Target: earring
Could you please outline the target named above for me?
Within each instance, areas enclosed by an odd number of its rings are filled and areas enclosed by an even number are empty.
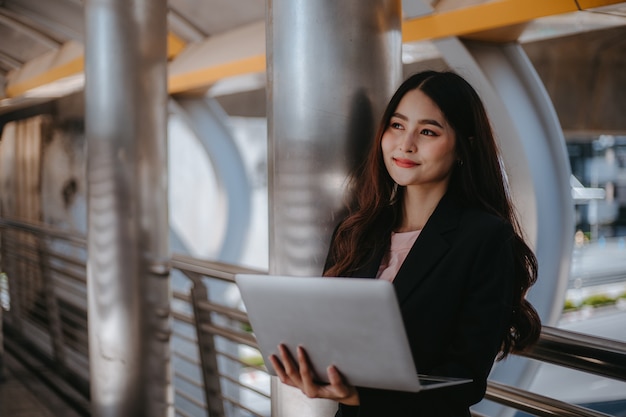
[[[457,163],[459,166],[463,166],[464,162],[462,159],[458,159],[457,162]]]

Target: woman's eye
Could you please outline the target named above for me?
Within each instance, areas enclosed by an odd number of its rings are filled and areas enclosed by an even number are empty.
[[[401,129],[402,127],[402,125],[400,123],[396,122],[391,122],[390,125],[391,128],[396,129]]]
[[[436,133],[433,131],[429,129],[423,129],[421,132],[422,135],[431,136],[436,136]]]

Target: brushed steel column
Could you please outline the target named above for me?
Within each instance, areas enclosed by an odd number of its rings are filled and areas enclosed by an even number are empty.
[[[88,0],[85,4],[86,32],[85,55],[86,132],[88,147],[88,293],[91,399],[93,415],[97,417],[173,416],[171,380],[169,366],[170,308],[166,149],[167,94],[166,83],[166,25],[167,2],[163,0]]]
[[[267,5],[268,101],[269,267],[272,274],[313,275],[321,274],[332,230],[339,219],[347,173],[364,157],[386,103],[401,80],[402,74],[401,47],[401,2],[397,0],[348,0],[337,2],[324,2],[317,0],[268,0]],[[299,393],[273,381],[273,416],[313,416],[332,415],[337,406],[333,403],[308,399]]]

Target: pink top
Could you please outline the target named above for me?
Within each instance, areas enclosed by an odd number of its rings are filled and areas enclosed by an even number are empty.
[[[376,277],[382,279],[392,282],[411,248],[422,230],[415,230],[417,231],[403,232],[398,233],[392,232],[391,237],[391,244],[389,252],[383,259],[380,266]]]

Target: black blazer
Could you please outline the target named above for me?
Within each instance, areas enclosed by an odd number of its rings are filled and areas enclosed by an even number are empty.
[[[419,373],[474,379],[471,384],[412,393],[363,388],[358,388],[361,406],[355,407],[340,405],[336,416],[348,417],[391,416],[469,416],[469,406],[481,400],[485,393],[487,377],[501,345],[502,339],[510,325],[514,271],[513,251],[514,233],[510,224],[481,210],[464,208],[447,194],[440,202],[423,229],[397,274],[394,283],[414,359]],[[369,262],[355,273],[353,277],[375,277],[384,253],[373,253]]]

